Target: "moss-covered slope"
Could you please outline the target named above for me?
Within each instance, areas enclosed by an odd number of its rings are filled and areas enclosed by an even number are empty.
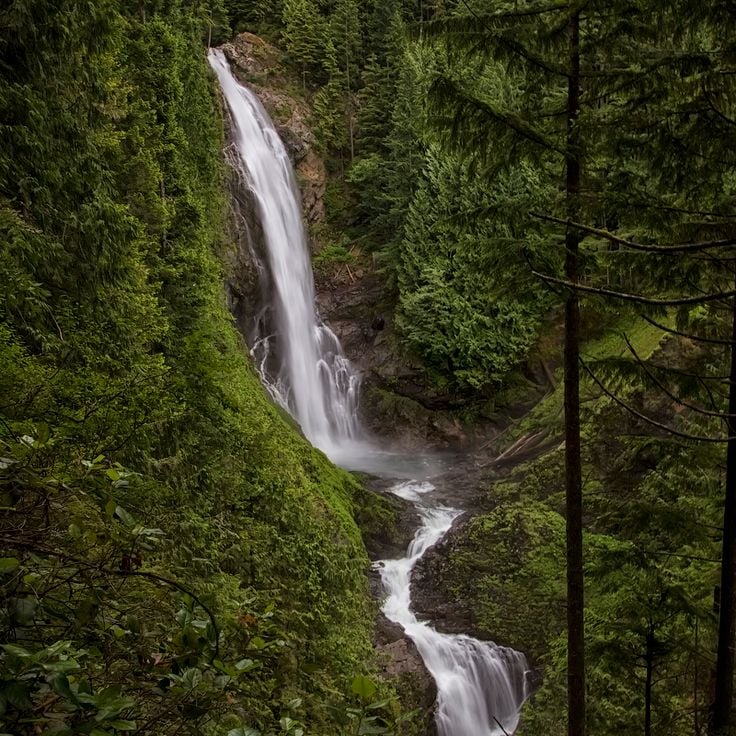
[[[352,513],[359,487],[312,448],[268,402],[225,307],[222,285],[227,210],[222,156],[223,128],[216,89],[204,56],[207,16],[183,2],[125,4],[112,0],[84,3],[15,2],[0,12],[0,452],[0,729],[10,733],[213,733],[298,732],[303,721],[312,733],[340,733],[351,681],[369,662],[372,619],[364,573],[368,562]]]

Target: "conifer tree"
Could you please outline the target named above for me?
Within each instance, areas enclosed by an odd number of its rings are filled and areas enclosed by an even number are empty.
[[[660,379],[658,388],[696,413],[724,420],[723,436],[709,428],[699,434],[669,429],[685,439],[716,441],[722,436],[727,446],[719,616],[718,657],[715,672],[715,696],[709,732],[714,735],[731,733],[734,663],[736,555],[736,447],[734,437],[736,409],[736,312],[733,255],[728,249],[734,244],[734,184],[729,174],[735,162],[726,141],[732,136],[732,68],[721,30],[733,25],[733,14],[721,7],[710,15],[695,14],[691,5],[682,1],[664,8],[656,4],[632,9],[627,21],[638,31],[597,47],[596,77],[588,85],[606,124],[600,128],[598,148],[606,154],[606,168],[596,175],[607,176],[611,189],[598,195],[598,207],[579,228],[570,214],[559,225],[578,230],[579,236],[604,238],[616,248],[619,261],[631,257],[632,249],[640,254],[636,278],[627,278],[623,269],[615,275],[615,288],[583,287],[587,292],[648,307],[679,308],[680,333],[699,343],[728,345],[726,403],[719,404],[710,391],[711,409],[704,409],[669,391]],[[708,336],[687,327],[694,306],[712,315]],[[617,68],[622,81],[618,89],[605,89],[608,68]],[[608,230],[592,227],[595,218],[612,228],[638,234],[639,238],[625,238]],[[564,285],[578,291],[577,280],[568,277]],[[729,314],[724,324],[722,309]]]
[[[282,38],[285,49],[289,58],[301,71],[306,82],[312,85],[319,84],[325,80],[325,45],[327,38],[327,29],[325,23],[314,0],[285,0],[282,13],[283,25]]]
[[[489,14],[481,10],[428,25],[430,34],[444,33],[451,54],[460,49],[465,63],[486,66],[496,57],[516,72],[515,80],[519,87],[510,99],[496,90],[478,90],[472,87],[472,76],[462,76],[451,63],[447,74],[437,80],[432,91],[437,115],[451,122],[445,138],[453,146],[465,151],[480,147],[488,153],[506,145],[509,162],[547,159],[558,167],[563,198],[558,205],[567,217],[577,216],[581,206],[580,194],[586,138],[581,126],[581,61],[586,50],[581,41],[581,24],[587,21],[592,29],[602,8],[586,2],[584,21],[577,3],[568,6],[509,3]],[[585,732],[584,605],[582,543],[582,479],[580,453],[579,361],[579,296],[571,289],[566,297],[564,365],[565,385],[565,412],[568,621],[568,736],[582,736]],[[564,273],[571,284],[579,279],[578,233],[569,228],[565,237]],[[486,153],[486,161],[494,156]],[[504,156],[496,153],[496,161]]]

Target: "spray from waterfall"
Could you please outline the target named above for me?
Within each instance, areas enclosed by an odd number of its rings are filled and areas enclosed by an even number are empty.
[[[320,319],[315,306],[315,292],[307,239],[302,220],[301,200],[287,152],[270,118],[256,97],[235,79],[221,50],[209,51],[209,62],[217,75],[231,115],[234,141],[238,154],[238,162],[255,201],[265,241],[269,274],[274,290],[274,325],[259,319],[252,350],[255,363],[272,398],[295,417],[310,442],[335,458],[361,435],[357,414],[359,377],[343,354],[337,337]]]

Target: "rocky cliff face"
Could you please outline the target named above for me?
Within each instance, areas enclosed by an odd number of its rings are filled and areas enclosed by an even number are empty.
[[[243,33],[222,47],[237,76],[255,92],[273,119],[294,164],[302,196],[304,215],[318,267],[315,272],[319,313],[337,335],[346,354],[364,375],[361,405],[364,422],[374,434],[390,438],[394,446],[409,450],[430,446],[440,447],[467,446],[488,438],[486,429],[474,429],[470,436],[459,417],[463,402],[454,407],[449,397],[430,392],[423,369],[401,353],[392,326],[392,303],[382,275],[376,268],[371,255],[362,250],[359,243],[350,243],[350,261],[342,264],[319,261],[333,235],[325,202],[329,175],[311,129],[311,111],[307,96],[287,69],[280,51],[259,37],[249,33]],[[233,186],[237,201],[234,238],[240,244],[233,258],[232,275],[228,282],[230,306],[245,336],[250,336],[254,318],[260,310],[259,276],[254,267],[253,250],[260,240],[246,186]]]
[[[315,138],[308,124],[310,112],[307,102],[294,94],[293,81],[284,71],[282,55],[276,48],[254,34],[242,33],[222,47],[237,76],[255,92],[273,120],[294,164],[302,194],[305,217],[308,223],[322,222],[325,216],[324,198],[327,176],[323,159],[315,152]]]
[[[325,217],[324,196],[326,185],[326,173],[323,159],[316,153],[314,137],[308,125],[309,108],[305,100],[294,95],[291,91],[292,80],[285,72],[281,53],[261,38],[250,33],[243,33],[221,47],[237,76],[255,92],[274,121],[294,165],[303,201],[303,210],[308,224],[320,223]],[[236,164],[230,170],[230,185],[232,209],[231,234],[236,247],[231,254],[229,274],[226,283],[228,306],[235,317],[242,334],[248,341],[253,331],[255,322],[265,303],[265,295],[261,293],[264,280],[259,270],[266,259],[257,257],[257,251],[263,241],[255,209],[255,204],[245,181],[241,181]],[[234,153],[228,150],[227,155],[235,161]]]

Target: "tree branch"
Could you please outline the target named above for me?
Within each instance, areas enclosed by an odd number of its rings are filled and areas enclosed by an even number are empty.
[[[736,438],[732,437],[717,438],[686,433],[651,418],[635,409],[611,392],[605,386],[592,371],[581,357],[580,362],[582,366],[594,382],[603,392],[607,396],[627,411],[634,416],[651,425],[663,430],[669,434],[691,441],[714,443],[726,443]]]
[[[544,274],[533,269],[531,273],[546,282],[560,285],[570,289],[599,296],[609,297],[631,302],[656,306],[672,306],[691,305],[711,302],[736,296],[736,291],[730,291],[676,299],[654,299],[632,294],[595,287],[587,286]]]
[[[646,315],[642,314],[640,316],[647,322],[653,326],[661,330],[671,334],[704,343],[734,347],[732,341],[728,340],[713,338],[709,338],[679,331],[661,324]]]
[[[53,557],[65,562],[69,562],[84,568],[97,571],[102,574],[107,574],[122,577],[141,577],[163,583],[180,591],[191,597],[195,603],[201,607],[209,617],[213,627],[215,635],[214,651],[210,659],[210,665],[219,657],[219,642],[220,630],[213,612],[195,593],[176,581],[152,572],[114,569],[105,568],[88,561],[72,556],[60,551],[16,538],[0,536],[0,545],[15,548],[24,549]]]
[[[654,384],[659,389],[670,399],[680,405],[704,416],[720,418],[723,419],[734,418],[736,415],[724,413],[719,411],[712,411],[698,407],[685,401],[680,397],[674,394],[651,372],[646,364],[638,355],[625,333],[622,334],[629,350],[646,375]]]
[[[539,219],[575,228],[584,232],[598,236],[619,245],[640,251],[664,254],[691,252],[696,252],[711,249],[736,245],[736,238],[727,238],[719,240],[690,243],[681,243],[661,246],[640,244],[617,236],[609,231],[537,212],[530,212],[532,216]]]

